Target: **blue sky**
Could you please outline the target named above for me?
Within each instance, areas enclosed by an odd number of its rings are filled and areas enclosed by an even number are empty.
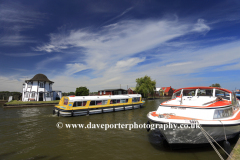
[[[208,86],[214,83],[220,83],[222,87],[233,90],[240,87],[239,81],[240,75],[240,1],[236,0],[214,0],[210,1],[174,0],[165,1],[157,0],[134,0],[120,1],[108,0],[94,1],[90,0],[82,1],[74,0],[70,1],[48,0],[34,1],[26,0],[17,1],[1,0],[0,7],[0,90],[15,91],[21,91],[23,80],[32,78],[35,74],[42,73],[55,82],[52,88],[66,92],[75,91],[75,87],[86,86],[92,91],[109,88],[120,88],[135,87],[137,78],[147,75],[157,82],[156,87],[171,86],[175,88],[194,86]]]

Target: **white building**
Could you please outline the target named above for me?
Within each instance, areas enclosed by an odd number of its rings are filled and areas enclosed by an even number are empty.
[[[46,75],[42,74],[36,74],[33,78],[29,80],[25,80],[25,84],[24,82],[23,84],[22,101],[50,101],[58,99],[61,99],[62,95],[62,92],[60,91],[54,91],[52,90],[52,86],[54,82],[49,80]]]

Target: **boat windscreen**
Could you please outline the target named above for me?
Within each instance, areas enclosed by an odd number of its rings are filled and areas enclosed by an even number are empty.
[[[180,97],[181,93],[181,90],[173,94],[172,99],[177,98],[175,97]]]
[[[66,97],[64,100],[64,105],[67,105],[68,103],[68,99]]]
[[[213,89],[198,89],[197,97],[198,96],[213,96]]]
[[[236,93],[232,92],[231,96],[232,98],[232,105],[235,107],[240,107],[238,101],[237,100]]]
[[[183,96],[195,96],[196,89],[190,90],[185,90],[184,88],[183,92]]]
[[[221,91],[223,90],[217,90],[216,88],[215,95],[217,97],[222,97],[224,99],[230,100],[230,94],[227,92]]]

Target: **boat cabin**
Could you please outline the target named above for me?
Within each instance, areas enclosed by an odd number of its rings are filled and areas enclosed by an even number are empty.
[[[236,94],[226,89],[213,87],[190,87],[186,88],[181,88],[176,90],[173,95],[171,100],[162,103],[157,111],[158,114],[171,113],[177,115],[177,116],[188,117],[199,119],[219,119],[231,117],[235,112],[239,110],[239,102],[236,98]]]

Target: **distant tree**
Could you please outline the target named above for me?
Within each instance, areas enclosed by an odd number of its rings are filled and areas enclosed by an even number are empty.
[[[154,91],[156,87],[156,82],[154,79],[153,81],[150,79],[152,78],[146,75],[144,77],[138,78],[136,80],[137,83],[136,88],[136,92],[141,94],[144,98],[148,98],[148,96],[149,94],[154,95]]]
[[[209,87],[221,87],[219,83],[214,83],[216,84],[213,84]]]
[[[75,95],[75,92],[69,92],[68,95]]]
[[[76,88],[76,90],[75,95],[78,96],[88,96],[89,94],[89,89],[88,89],[85,87],[80,87]]]

